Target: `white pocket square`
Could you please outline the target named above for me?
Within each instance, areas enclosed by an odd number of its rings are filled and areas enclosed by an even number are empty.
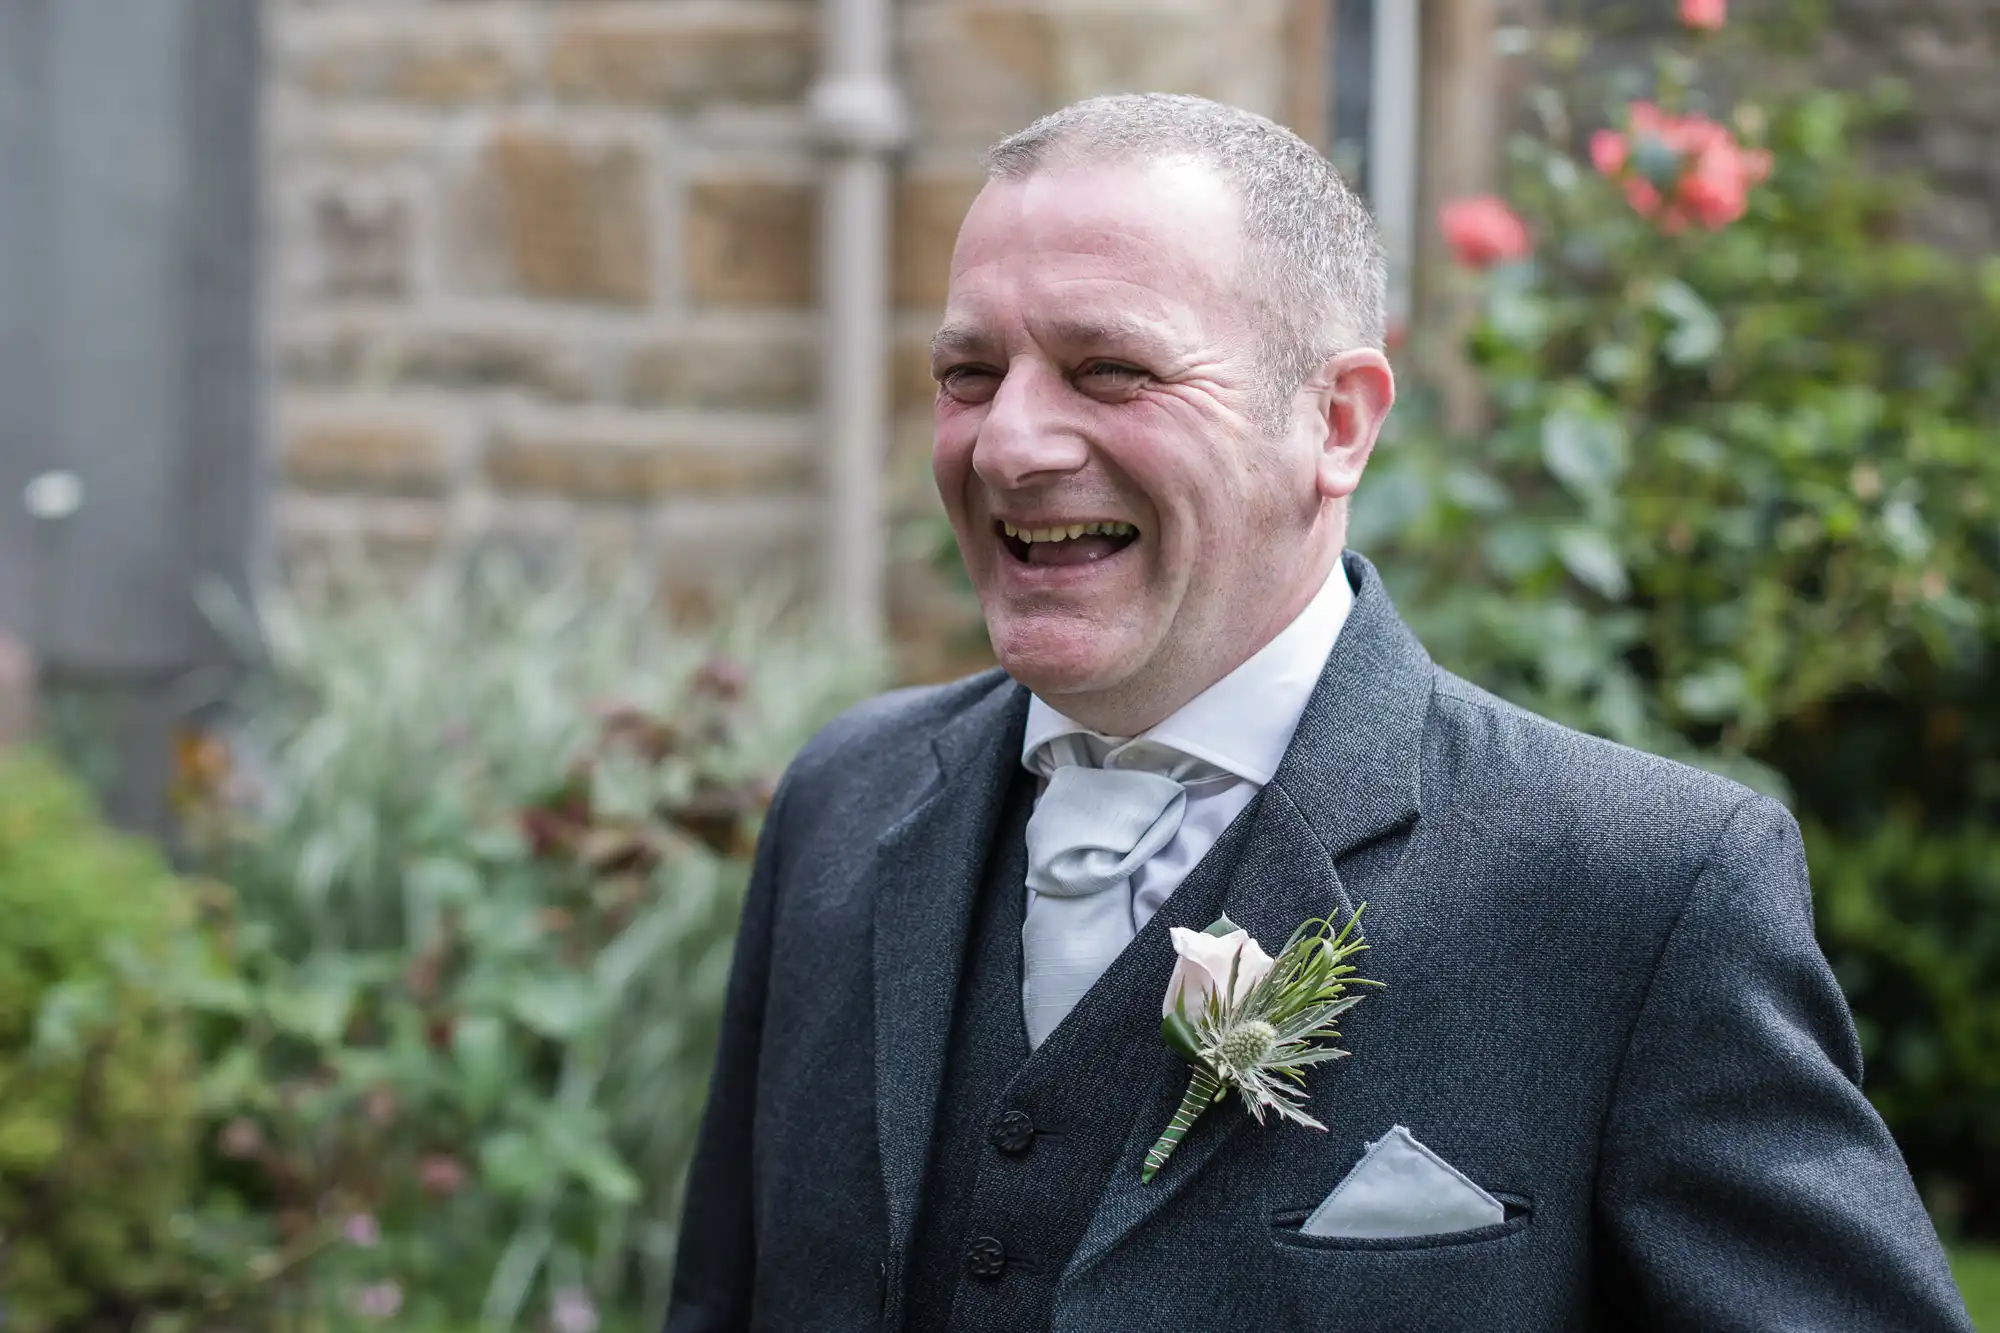
[[[1415,1138],[1406,1127],[1396,1125],[1369,1147],[1356,1165],[1309,1216],[1301,1228],[1303,1235],[1360,1239],[1380,1239],[1440,1235],[1497,1225],[1505,1220],[1505,1206]]]

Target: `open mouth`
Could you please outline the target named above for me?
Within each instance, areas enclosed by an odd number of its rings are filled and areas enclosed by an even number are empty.
[[[1003,544],[1016,559],[1025,564],[1043,566],[1064,566],[1089,564],[1115,555],[1138,540],[1139,531],[1130,523],[1098,521],[1041,527],[1022,527],[1006,521],[996,521],[995,529]]]

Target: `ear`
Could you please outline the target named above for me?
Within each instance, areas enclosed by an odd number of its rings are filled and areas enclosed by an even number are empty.
[[[1309,402],[1313,416],[1313,432],[1319,445],[1316,466],[1318,491],[1323,500],[1343,500],[1357,489],[1380,430],[1395,399],[1394,376],[1385,354],[1370,347],[1342,352],[1328,359],[1302,386],[1302,407]]]

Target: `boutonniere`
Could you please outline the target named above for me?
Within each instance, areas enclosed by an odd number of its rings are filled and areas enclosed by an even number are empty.
[[[1172,1120],[1146,1156],[1141,1179],[1150,1183],[1200,1114],[1235,1090],[1260,1125],[1268,1112],[1322,1132],[1326,1127],[1303,1111],[1303,1068],[1349,1054],[1323,1043],[1340,1035],[1330,1024],[1364,997],[1345,993],[1350,985],[1379,985],[1356,976],[1350,958],[1367,947],[1357,930],[1360,910],[1336,934],[1330,922],[1315,919],[1300,926],[1275,959],[1225,916],[1203,932],[1176,927],[1170,932],[1178,959],[1164,996],[1162,1030],[1167,1043],[1192,1067],[1189,1085]]]

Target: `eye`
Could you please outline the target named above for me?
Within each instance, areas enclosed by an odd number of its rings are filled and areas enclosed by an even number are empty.
[[[1128,364],[1100,360],[1085,363],[1076,374],[1078,382],[1087,387],[1099,389],[1121,389],[1129,387],[1148,377],[1148,372]]]
[[[958,402],[978,403],[990,400],[995,394],[1000,376],[987,367],[975,365],[954,365],[938,371],[936,377],[942,391]]]

